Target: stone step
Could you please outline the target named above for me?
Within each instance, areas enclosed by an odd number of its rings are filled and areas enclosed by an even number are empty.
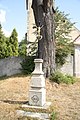
[[[31,106],[27,104],[23,104],[20,108],[22,110],[28,112],[33,112],[46,113],[51,113],[51,108],[50,110],[51,106],[51,102],[45,102],[47,103],[43,106],[42,107],[38,106]]]
[[[45,113],[33,112],[27,112],[23,110],[18,110],[16,111],[18,116],[18,117],[22,118],[20,117],[24,118],[25,119],[24,120],[26,119],[25,118],[29,118],[30,119],[31,117],[31,120],[51,120],[48,118],[50,118],[50,114],[49,113]],[[34,119],[32,119],[32,118],[33,118]]]

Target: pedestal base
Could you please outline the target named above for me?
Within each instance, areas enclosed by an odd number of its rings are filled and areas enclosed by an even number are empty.
[[[27,105],[23,105],[21,106],[21,110],[17,110],[17,115],[21,117],[21,116],[26,118],[26,117],[30,119],[33,118],[35,119],[33,120],[37,119],[42,120],[50,120],[50,112],[51,114],[50,110],[51,102],[46,102],[44,106],[42,107],[32,106],[25,104]]]
[[[45,98],[46,94],[46,89],[44,88],[39,88],[35,89],[33,88],[29,90],[29,104],[33,106],[44,106],[46,102],[46,96]]]
[[[51,106],[51,102],[46,102],[45,105],[41,107],[41,106],[31,106],[31,105],[27,105],[26,103],[25,105],[22,105],[22,108],[24,108],[24,110],[26,110],[26,111],[33,111],[34,112],[36,110],[37,112],[40,112],[40,110],[43,110],[44,112],[47,111],[50,107]],[[44,110],[45,110],[45,111]]]

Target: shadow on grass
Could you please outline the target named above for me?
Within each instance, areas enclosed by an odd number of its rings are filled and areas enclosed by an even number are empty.
[[[14,78],[19,77],[26,77],[31,75],[28,75],[20,73],[21,74],[17,74],[9,76],[6,75],[0,76],[0,81],[5,80],[9,78],[13,78],[14,76]]]

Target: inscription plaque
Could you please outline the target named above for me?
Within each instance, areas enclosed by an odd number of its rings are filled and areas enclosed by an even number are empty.
[[[37,95],[33,95],[33,97],[31,98],[34,103],[37,103],[39,101],[39,97]]]

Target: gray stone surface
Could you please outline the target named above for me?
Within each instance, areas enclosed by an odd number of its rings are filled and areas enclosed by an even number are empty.
[[[63,74],[68,74],[72,76],[73,76],[73,69],[74,65],[73,67],[74,64],[73,57],[74,56],[70,55],[66,58],[66,61],[64,65],[63,65],[59,68],[60,72],[65,73]]]
[[[32,108],[37,109],[45,109],[45,110],[49,108],[51,104],[51,102],[47,102],[43,105],[45,106],[31,106],[26,104],[21,106],[23,107],[21,108],[31,108],[34,109]]]
[[[9,58],[1,59],[0,60],[0,76],[5,76],[5,75],[9,76],[19,73],[21,73],[21,69],[20,71],[21,67],[21,64],[20,63],[22,62],[23,58],[19,57],[7,57]],[[73,60],[73,56],[69,55],[71,56],[68,56],[67,60],[66,58],[66,63],[62,66],[60,67],[62,68],[59,68],[62,73],[73,75],[73,72],[76,76],[76,77],[80,75],[79,60],[80,62],[78,55],[77,57],[77,53],[74,55],[76,55]],[[42,80],[41,84],[38,85],[44,85],[43,81]],[[34,75],[32,79],[34,79],[35,76]],[[40,84],[40,79],[38,81]],[[78,49],[78,47],[74,48],[77,49]],[[36,78],[37,80],[37,77]],[[33,86],[33,83],[32,84]]]
[[[35,64],[35,68],[33,72],[32,73],[31,82],[30,87],[31,85],[29,92],[29,104],[33,106],[44,106],[44,105],[46,102],[46,92],[45,81],[44,74],[42,70],[42,66],[43,60],[41,59],[36,59],[34,60]]]
[[[16,111],[18,116],[26,117],[39,118],[41,120],[49,120],[50,115],[47,113],[43,113],[31,112],[27,112],[22,110],[18,110]]]
[[[20,63],[22,62],[23,58],[19,57],[7,57],[9,58],[1,59],[0,60],[0,76],[5,76],[5,75],[9,76],[19,73],[21,73],[21,69],[20,71],[21,67],[21,64]]]

